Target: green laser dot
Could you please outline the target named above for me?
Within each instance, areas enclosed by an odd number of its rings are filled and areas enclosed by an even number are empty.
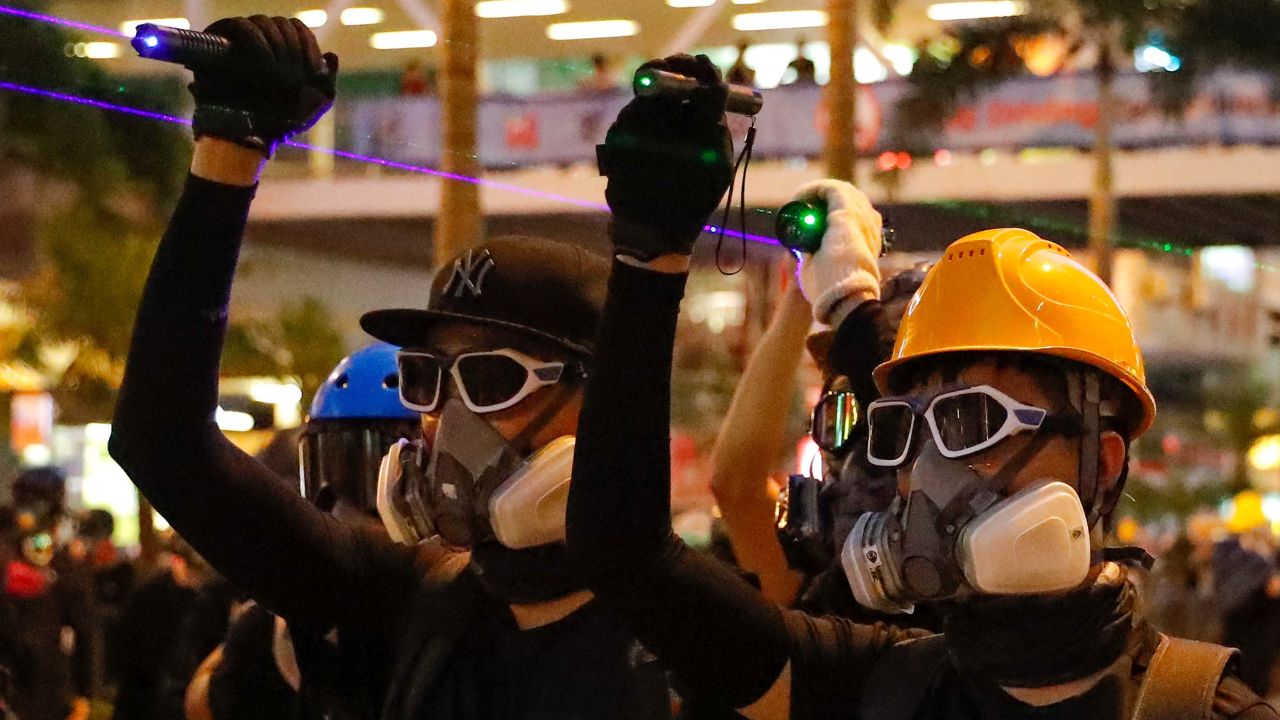
[[[715,163],[718,157],[718,153],[712,149],[705,149],[700,154],[700,158],[707,163]]]
[[[641,85],[647,87],[653,84],[652,78],[646,76],[642,76],[639,81]]]
[[[1172,245],[1167,243],[1163,245],[1163,250],[1166,252],[1170,252],[1172,249]]]
[[[816,216],[812,214],[804,215],[803,222],[807,225],[812,226],[816,224],[817,220]]]

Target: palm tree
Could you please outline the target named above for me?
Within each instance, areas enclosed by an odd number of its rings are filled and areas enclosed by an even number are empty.
[[[856,121],[858,86],[854,69],[854,55],[858,40],[857,27],[860,6],[857,0],[827,0],[828,23],[827,28],[830,62],[829,81],[825,89],[828,114],[828,130],[824,140],[824,155],[827,167],[827,177],[856,183],[857,142],[856,133]],[[891,23],[900,0],[871,0],[870,7],[873,24],[883,33]]]
[[[1116,112],[1113,86],[1117,69],[1154,30],[1171,34],[1183,19],[1184,3],[1179,0],[1041,0],[1024,16],[961,25],[949,30],[943,40],[930,45],[945,48],[944,52],[922,52],[910,78],[911,89],[898,107],[898,139],[911,149],[926,149],[959,104],[1007,78],[1027,72],[1024,57],[1039,39],[1057,38],[1065,47],[1060,69],[1091,54],[1097,86],[1098,115],[1095,127],[1093,154],[1096,168],[1089,203],[1089,245],[1099,277],[1110,282],[1112,240],[1115,230],[1112,130]]]
[[[480,171],[476,155],[477,98],[476,83],[478,35],[478,21],[474,11],[474,0],[444,0],[442,4],[441,88],[441,108],[443,147],[441,170],[473,177]],[[441,184],[440,205],[435,227],[434,255],[438,267],[461,250],[480,242],[482,223],[478,186],[470,183],[444,179]]]
[[[828,110],[828,127],[824,142],[828,177],[853,182],[856,177],[856,145],[855,128],[857,83],[854,74],[853,56],[856,45],[857,0],[827,0],[828,18],[828,39],[830,62],[829,80],[825,90]]]

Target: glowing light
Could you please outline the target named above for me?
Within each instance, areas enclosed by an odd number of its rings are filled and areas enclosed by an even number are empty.
[[[809,213],[803,216],[803,221],[805,225],[812,226],[816,225],[818,219],[815,213]]]
[[[413,31],[376,32],[370,36],[369,43],[372,48],[383,50],[433,47],[437,42],[438,38],[435,32],[428,30],[417,30]]]
[[[878,156],[876,164],[877,169],[883,172],[891,171],[897,167],[897,154],[891,151],[885,151]]]
[[[1256,285],[1255,270],[1255,253],[1251,248],[1240,246],[1209,246],[1201,249],[1199,262],[1202,275],[1220,283],[1232,292],[1243,293],[1250,293]],[[1164,251],[1169,252],[1174,248],[1168,243]]]
[[[936,21],[953,21],[1018,16],[1026,13],[1025,3],[1006,0],[990,1],[958,2],[938,3],[930,5],[927,12],[929,18]]]
[[[475,14],[482,18],[500,18],[559,15],[565,13],[570,9],[567,0],[480,0],[475,7]]]
[[[547,38],[554,40],[571,40],[633,36],[639,33],[639,24],[630,20],[615,19],[611,20],[559,23],[549,25],[546,30]]]
[[[255,423],[253,416],[247,413],[236,411],[227,411],[220,407],[218,407],[215,414],[215,421],[220,430],[231,432],[246,432],[254,429]]]
[[[1140,72],[1148,72],[1159,71],[1176,72],[1181,68],[1181,59],[1156,45],[1144,45],[1135,49],[1135,68]]]
[[[325,10],[319,9],[312,9],[298,12],[295,16],[305,24],[308,28],[317,28],[322,27],[328,23],[328,14]]]
[[[385,16],[384,11],[378,8],[368,7],[354,7],[343,10],[340,15],[340,22],[346,26],[354,26],[378,24],[382,22]]]
[[[108,441],[111,435],[112,426],[108,423],[90,423],[85,425],[84,430],[86,439],[90,441],[104,443]]]
[[[890,63],[897,74],[906,75],[912,71],[918,55],[914,49],[905,45],[893,43],[887,43],[881,49],[881,53]]]
[[[797,442],[796,453],[797,462],[796,469],[797,474],[820,478],[825,476],[822,454],[820,449],[810,436],[806,435]]]
[[[941,167],[945,167],[951,165],[954,159],[951,151],[944,149],[940,149],[934,152],[934,158],[935,164]]]
[[[41,443],[32,443],[25,446],[21,453],[21,457],[24,464],[31,466],[39,466],[48,465],[52,459],[52,451],[48,446]]]
[[[160,43],[157,37],[153,35],[144,38],[143,42],[147,47],[152,48],[156,47]]]
[[[828,21],[826,12],[817,10],[801,10],[797,11],[782,11],[755,13],[744,13],[735,15],[732,20],[732,27],[738,31],[752,31],[817,27],[826,26]]]
[[[357,153],[318,146],[298,141],[286,141],[285,144],[303,150],[328,154],[341,158],[444,179],[464,182],[503,191],[541,198],[581,208],[608,212],[607,204],[557,194],[513,184],[444,171],[428,167],[414,165]],[[17,92],[175,124],[190,125],[191,120],[174,116],[14,83],[0,80],[0,90]],[[778,241],[772,237],[726,229],[722,230],[725,236],[770,245],[779,245]],[[719,227],[707,224],[703,231],[710,233],[719,233]]]
[[[253,401],[275,405],[290,404],[295,404],[301,401],[303,391],[297,385],[286,383],[255,382],[249,387],[249,396]]]
[[[648,87],[653,84],[653,78],[648,75],[644,75],[639,78],[639,82],[641,86]]]
[[[120,44],[112,42],[90,42],[85,44],[84,49],[84,57],[95,59],[105,59],[116,58],[121,55],[122,49]],[[147,43],[150,46],[154,46],[150,41],[155,40],[155,38],[148,38]]]
[[[144,19],[125,21],[120,26],[121,31],[124,36],[132,38],[136,35],[136,30],[139,25],[148,23],[161,26],[183,29],[191,29],[190,21],[184,17],[172,17],[170,18]]]
[[[1251,467],[1259,471],[1267,471],[1280,469],[1280,435],[1273,435],[1260,436],[1253,444],[1248,451],[1247,458]]]

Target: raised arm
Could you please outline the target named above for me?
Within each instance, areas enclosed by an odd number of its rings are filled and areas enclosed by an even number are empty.
[[[615,261],[579,425],[567,520],[567,549],[577,568],[602,603],[621,616],[637,637],[671,669],[695,697],[713,703],[742,707],[758,700],[775,682],[787,661],[788,641],[781,611],[726,567],[689,549],[672,533],[670,519],[670,371],[676,324],[692,244],[729,182],[731,147],[721,119],[724,98],[717,71],[705,58],[669,58],[663,68],[696,77],[713,86],[687,106],[663,99],[637,99],[623,110],[601,149],[601,168],[609,177],[607,196],[615,215],[611,234],[620,259]]]
[[[296,623],[325,627],[343,620],[385,616],[375,604],[394,593],[370,592],[369,583],[408,581],[396,575],[401,551],[376,535],[342,525],[308,505],[290,484],[233,446],[216,426],[219,362],[224,338],[231,283],[259,169],[273,144],[312,123],[332,104],[336,57],[321,74],[321,59],[311,32],[295,20],[258,18],[219,21],[209,30],[230,37],[240,57],[217,72],[198,72],[195,81],[197,146],[189,179],[154,260],[142,298],[114,420],[110,451],[159,512],[228,579]],[[238,115],[252,121],[236,123],[228,119]],[[244,137],[243,131],[270,132]]]
[[[794,283],[787,290],[768,327],[755,348],[734,393],[732,402],[720,429],[711,456],[712,472],[711,485],[739,565],[759,578],[763,596],[786,607],[794,603],[803,581],[802,575],[788,567],[774,531],[775,493],[771,491],[769,480],[785,442],[785,418],[796,389],[796,376],[807,332],[811,325],[811,309]]]

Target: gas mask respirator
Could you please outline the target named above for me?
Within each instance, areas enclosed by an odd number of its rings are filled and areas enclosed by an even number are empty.
[[[412,545],[438,534],[446,543],[463,548],[494,540],[509,549],[520,550],[564,541],[565,516],[575,440],[570,436],[559,437],[525,458],[516,447],[458,399],[446,401],[430,451],[422,441],[399,440],[382,460],[379,474],[377,506],[380,517],[392,539]]]
[[[883,612],[911,612],[915,602],[953,599],[968,593],[990,594],[1044,594],[1072,589],[1086,579],[1091,557],[1087,519],[1077,493],[1067,483],[1045,480],[1004,499],[988,492],[965,493],[947,485],[954,480],[971,480],[969,487],[982,487],[975,471],[963,466],[918,479],[913,467],[912,490],[905,504],[897,500],[890,511],[862,514],[846,542],[840,560],[858,603]]]
[[[841,552],[841,564],[858,603],[882,612],[912,612],[915,603],[959,599],[975,595],[1034,595],[1068,591],[1085,581],[1091,564],[1090,522],[1080,497],[1070,484],[1047,477],[1013,494],[1003,495],[1010,481],[1044,447],[1047,437],[1039,432],[990,479],[976,472],[963,457],[974,447],[986,448],[1021,430],[1037,430],[1049,421],[1045,411],[1025,406],[986,386],[939,396],[924,412],[903,409],[904,401],[887,401],[894,415],[877,424],[876,403],[871,406],[870,461],[884,466],[909,462],[909,487],[905,498],[897,497],[887,511],[864,514],[858,519]],[[876,433],[888,427],[905,437],[895,443],[878,442]],[[908,460],[915,430],[933,434],[920,441],[917,455]]]

